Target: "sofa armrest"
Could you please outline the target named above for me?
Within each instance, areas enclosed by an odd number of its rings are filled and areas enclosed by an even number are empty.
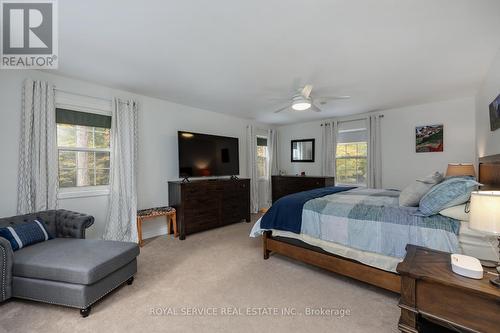
[[[13,252],[10,243],[6,238],[0,237],[0,302],[4,301],[11,297],[12,291],[12,276],[13,256]]]
[[[94,221],[94,217],[89,215],[70,211],[61,209],[56,211],[56,237],[61,238],[76,238],[85,239],[85,229],[93,225]]]

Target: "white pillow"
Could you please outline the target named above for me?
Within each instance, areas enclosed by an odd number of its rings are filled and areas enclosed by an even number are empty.
[[[440,172],[435,172],[423,178],[418,179],[411,184],[404,188],[400,194],[399,201],[399,206],[415,207],[419,205],[420,200],[435,184],[439,183],[443,180],[443,176]]]
[[[466,212],[466,204],[460,204],[462,205],[453,206],[442,210],[438,213],[444,216],[459,220],[460,221],[469,221],[469,212]]]

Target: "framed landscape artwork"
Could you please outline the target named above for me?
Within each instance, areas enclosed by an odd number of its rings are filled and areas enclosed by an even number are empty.
[[[443,124],[439,125],[416,126],[416,153],[429,152],[443,152]]]
[[[490,127],[491,131],[495,131],[496,129],[500,128],[500,95],[496,97],[496,98],[489,106],[490,123]]]

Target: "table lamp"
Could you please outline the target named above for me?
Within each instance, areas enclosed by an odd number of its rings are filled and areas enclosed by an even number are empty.
[[[474,177],[476,176],[474,167],[472,163],[449,163],[447,169],[446,173],[446,177],[455,176],[470,176]]]
[[[475,230],[494,235],[497,235],[500,241],[500,191],[476,191],[471,194],[470,212],[469,227]],[[490,281],[490,282],[500,288],[500,279],[498,276]],[[499,267],[497,267],[497,271],[500,272]],[[500,242],[499,243],[499,250],[500,248]]]

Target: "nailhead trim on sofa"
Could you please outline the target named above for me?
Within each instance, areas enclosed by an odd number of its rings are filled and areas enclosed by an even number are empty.
[[[0,247],[2,251],[2,281],[1,285],[2,289],[2,297],[1,301],[5,300],[6,298],[6,282],[7,284],[6,277],[6,270],[7,264],[6,260],[7,260],[6,250],[1,244]]]
[[[42,299],[39,299],[22,296],[15,296],[16,298],[20,298],[30,300],[41,302],[58,305],[74,308],[80,309],[84,309],[92,305],[117,288],[134,276],[134,274],[132,274],[132,275],[122,281],[112,288],[107,291],[106,292],[83,307],[79,307],[74,305],[64,304]]]

